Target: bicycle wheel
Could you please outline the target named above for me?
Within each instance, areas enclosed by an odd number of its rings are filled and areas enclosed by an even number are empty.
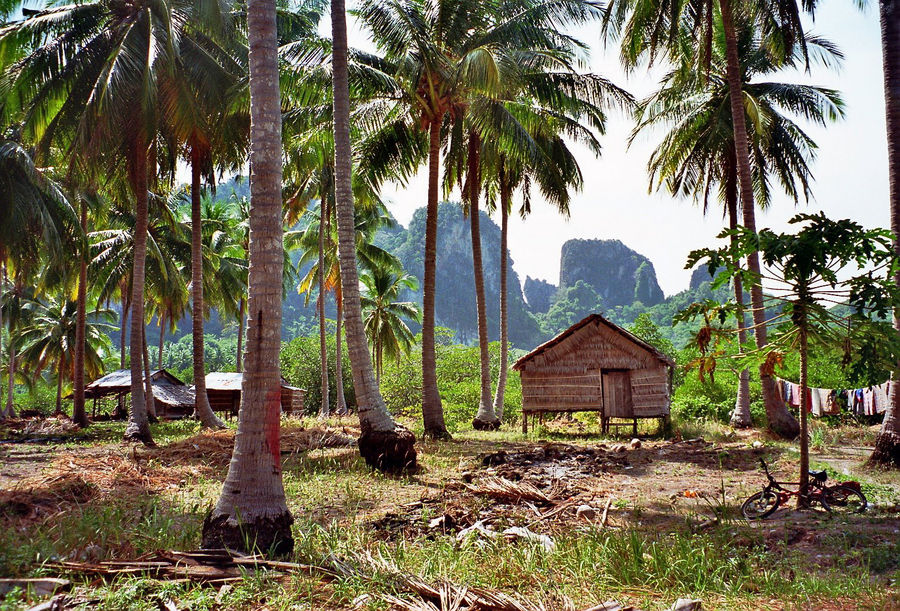
[[[767,489],[750,496],[742,505],[741,510],[745,518],[749,520],[765,518],[772,514],[780,506],[780,496]]]
[[[856,514],[864,512],[867,507],[867,500],[865,496],[861,491],[845,486],[836,486],[825,489],[822,498],[823,505],[830,511],[835,513],[852,514]]]

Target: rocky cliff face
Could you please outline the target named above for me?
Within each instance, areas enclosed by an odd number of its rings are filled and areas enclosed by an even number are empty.
[[[557,293],[558,287],[544,280],[536,279],[527,276],[523,288],[527,304],[531,311],[537,313],[546,313],[550,308]]]
[[[560,288],[573,287],[577,281],[582,280],[598,293],[607,307],[624,306],[639,301],[646,306],[652,306],[663,302],[665,297],[658,283],[652,262],[644,256],[632,250],[618,240],[595,240],[573,239],[564,243],[561,254],[560,275]]]
[[[438,223],[436,298],[435,309],[437,324],[455,330],[458,340],[465,342],[477,341],[477,324],[470,227],[458,204],[443,203],[439,206]],[[489,334],[491,341],[499,340],[500,246],[500,229],[485,212],[481,212],[481,239]],[[421,288],[424,271],[425,208],[416,211],[407,229],[398,228],[379,236],[378,243],[398,257],[407,271],[418,278]],[[507,251],[510,342],[516,347],[529,349],[541,341],[542,335],[537,322],[528,310],[523,297],[519,278]],[[409,298],[421,302],[421,290]]]
[[[704,282],[710,282],[713,278],[709,273],[708,268],[704,265],[693,270],[690,281],[689,290],[699,289]]]

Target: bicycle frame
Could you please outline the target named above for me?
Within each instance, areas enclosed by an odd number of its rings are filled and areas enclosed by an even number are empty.
[[[779,494],[779,503],[785,503],[792,497],[800,497],[799,487],[801,482],[779,482],[771,475],[764,460],[760,459],[761,464],[768,481],[768,485],[764,486],[764,490],[775,491]],[[816,479],[811,479],[809,483],[809,491],[808,496],[809,500],[820,501],[824,494],[824,483]],[[797,486],[799,490],[789,490],[783,486]]]

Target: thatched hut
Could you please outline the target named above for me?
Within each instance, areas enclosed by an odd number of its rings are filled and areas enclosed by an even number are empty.
[[[224,412],[230,415],[236,415],[239,411],[243,373],[230,372],[210,372],[206,377],[207,396],[211,407],[214,411]],[[282,378],[281,396],[282,412],[287,413],[302,413],[306,390],[291,386]]]
[[[527,416],[542,417],[544,412],[568,412],[593,411],[600,413],[602,432],[607,433],[611,426],[630,425],[636,434],[638,418],[668,418],[669,412],[674,364],[672,359],[640,339],[597,314],[589,316],[521,358],[513,366],[521,375],[523,399],[523,431],[527,433]]]
[[[151,372],[150,379],[153,392],[157,415],[161,418],[179,418],[189,416],[194,411],[195,399],[194,390],[164,368]],[[96,416],[96,409],[97,401],[109,397],[122,398],[131,392],[131,374],[129,369],[120,369],[107,374],[85,386],[85,398],[94,400],[94,416]]]

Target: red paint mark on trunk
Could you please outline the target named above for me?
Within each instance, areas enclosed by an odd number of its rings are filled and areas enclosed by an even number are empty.
[[[275,468],[280,472],[280,428],[281,394],[280,387],[267,393],[265,405],[265,429],[267,442],[270,453],[271,452]]]

